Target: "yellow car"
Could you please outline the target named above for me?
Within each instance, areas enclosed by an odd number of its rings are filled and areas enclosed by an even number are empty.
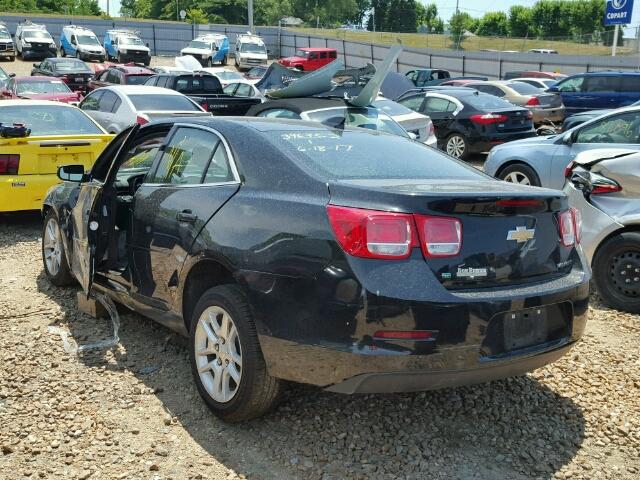
[[[88,171],[97,157],[111,140],[113,135],[108,134],[95,122],[81,110],[74,106],[54,101],[20,100],[5,100],[0,102],[0,212],[5,212],[41,209],[44,196],[50,187],[60,182],[56,174],[59,166],[67,164],[83,164]],[[9,138],[14,132],[5,131],[14,124],[23,124],[31,130],[30,135]]]

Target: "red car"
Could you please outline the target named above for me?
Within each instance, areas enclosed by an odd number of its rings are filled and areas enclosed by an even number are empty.
[[[1,99],[19,99],[48,100],[59,101],[65,103],[78,103],[82,98],[81,92],[72,92],[68,86],[61,80],[57,78],[44,76],[28,76],[23,77],[11,77],[0,92]]]
[[[280,59],[279,63],[285,67],[292,68],[302,71],[314,71],[337,59],[337,52],[335,49],[327,48],[299,48],[294,56]]]
[[[156,72],[146,67],[133,64],[119,64],[110,66],[96,74],[96,78],[88,83],[88,91],[107,86],[118,85],[142,85],[151,76],[156,74]],[[93,69],[97,72],[97,69]]]

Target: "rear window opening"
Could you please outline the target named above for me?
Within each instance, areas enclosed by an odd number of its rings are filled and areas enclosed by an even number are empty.
[[[138,111],[200,111],[200,108],[188,98],[177,94],[172,95],[162,94],[134,94],[128,96],[128,97]]]
[[[27,127],[31,129],[31,136],[66,135],[91,134],[102,134],[105,133],[80,110],[64,106],[49,105],[40,105],[32,107],[22,105],[20,106],[2,106],[0,103],[0,118],[2,118],[2,123],[7,124],[24,123]]]

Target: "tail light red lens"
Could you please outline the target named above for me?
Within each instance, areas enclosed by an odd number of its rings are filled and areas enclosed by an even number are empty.
[[[63,76],[59,76],[58,79],[65,83],[68,83],[69,82],[69,78],[67,76],[61,75]]]
[[[209,110],[208,103],[206,102],[204,102],[200,105],[204,111],[208,112]]]
[[[462,225],[460,221],[455,218],[414,215],[415,220],[418,228],[418,232],[423,253],[427,257],[442,257],[455,256],[460,252],[462,244]]]
[[[622,188],[619,184],[615,183],[601,183],[597,184],[594,184],[590,194],[598,194],[613,193],[618,192],[622,190]]]
[[[559,231],[560,235],[560,239],[563,246],[570,247],[576,244],[575,223],[575,217],[571,210],[566,210],[557,214]]]
[[[392,259],[401,259],[408,258],[413,248],[420,246],[425,257],[442,257],[455,256],[460,252],[462,243],[462,223],[455,218],[405,214],[329,205],[327,209],[329,220],[338,242],[344,251],[350,255],[363,258]]]
[[[374,339],[387,340],[408,340],[421,341],[434,339],[437,335],[437,331],[422,330],[404,331],[381,330],[374,333]]]
[[[571,174],[575,165],[575,163],[576,162],[572,161],[565,167],[564,172],[564,177],[568,179]]]
[[[327,209],[329,220],[339,243],[345,252],[353,256],[365,258],[396,259],[407,258],[416,243],[413,230],[413,217],[409,214],[395,213],[329,205]]]
[[[476,124],[485,125],[493,124],[498,123],[502,123],[508,120],[508,118],[506,115],[490,113],[480,115],[474,115],[470,116],[470,120]]]
[[[0,175],[5,175],[18,174],[19,167],[20,161],[20,155],[16,154],[0,154]]]
[[[526,116],[526,118],[530,120],[533,119],[533,115],[531,111],[527,111]]]
[[[572,207],[570,209],[572,216],[574,224],[574,229],[576,241],[577,245],[581,242],[582,222],[582,216],[581,211],[577,209]]]
[[[430,121],[427,127],[427,136],[429,136],[429,137],[435,134],[435,130],[433,122]]]
[[[539,106],[540,104],[539,98],[537,97],[531,97],[526,103],[527,106]]]
[[[146,115],[142,114],[141,114],[136,117],[136,123],[140,125],[144,125],[148,123],[149,123],[149,119]]]

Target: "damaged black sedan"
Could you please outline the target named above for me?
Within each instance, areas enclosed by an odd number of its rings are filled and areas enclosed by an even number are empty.
[[[79,164],[60,167],[58,174],[65,182],[51,189],[44,202],[43,260],[46,274],[55,286],[79,282],[86,294],[100,293],[189,337],[192,370],[199,392],[213,412],[229,422],[257,417],[275,405],[286,381],[306,383],[343,393],[416,391],[473,383],[521,374],[558,359],[581,337],[586,322],[589,273],[579,243],[580,219],[561,192],[499,182],[423,144],[398,136],[361,129],[336,129],[310,122],[252,118],[207,118],[152,123],[127,129],[114,139],[87,174]]]

